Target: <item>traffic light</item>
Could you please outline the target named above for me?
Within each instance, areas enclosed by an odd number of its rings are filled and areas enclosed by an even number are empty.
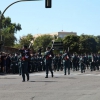
[[[52,0],[45,0],[45,8],[51,8],[52,6]]]

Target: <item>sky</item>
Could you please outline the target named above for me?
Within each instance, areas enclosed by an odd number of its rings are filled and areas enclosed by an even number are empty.
[[[43,1],[26,1],[17,3],[11,6],[4,14],[5,17],[10,17],[13,24],[14,23],[20,23],[22,28],[22,30],[17,32],[15,35],[18,39],[19,38],[26,35],[30,33],[31,34],[34,36],[36,34],[40,34],[56,32],[62,31],[62,30],[66,32],[76,32],[78,36],[79,35],[84,34],[92,35],[96,35],[94,36],[100,35],[100,0],[52,0],[52,8],[45,8],[45,0],[41,0]],[[0,3],[0,10],[3,12],[6,7],[10,4],[18,0],[1,0]]]

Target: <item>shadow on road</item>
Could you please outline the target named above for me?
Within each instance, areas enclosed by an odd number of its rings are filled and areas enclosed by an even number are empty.
[[[31,82],[59,82],[57,81],[28,81]]]
[[[72,77],[53,77],[56,78],[67,79],[76,79],[78,78]]]
[[[17,79],[15,78],[0,78],[1,79]]]

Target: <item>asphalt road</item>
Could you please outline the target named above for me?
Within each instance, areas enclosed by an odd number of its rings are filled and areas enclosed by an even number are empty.
[[[71,75],[64,75],[63,71],[58,71],[60,72],[54,72],[54,77],[52,78],[49,72],[49,78],[45,78],[45,72],[35,73],[30,74],[30,81],[28,82],[22,82],[22,77],[18,75],[0,75],[0,100],[100,100],[100,71],[91,72],[89,71],[85,71],[87,72],[82,74],[79,72],[72,72],[71,70]]]

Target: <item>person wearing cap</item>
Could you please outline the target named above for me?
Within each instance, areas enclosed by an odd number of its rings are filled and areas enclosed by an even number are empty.
[[[54,55],[51,48],[49,47],[48,46],[46,50],[48,51],[45,52],[45,56],[43,57],[45,57],[45,61],[46,69],[45,68],[46,72],[46,77],[44,78],[48,78],[48,71],[50,70],[52,78],[53,76],[52,63],[52,59],[54,56]]]
[[[22,69],[22,78],[23,78],[22,82],[25,82],[25,73],[27,77],[27,81],[29,81],[29,75],[28,68],[28,64],[30,57],[30,52],[27,46],[25,44],[22,50],[20,50],[21,52],[21,57],[22,67],[21,65]]]
[[[68,69],[68,76],[70,73],[70,58],[68,53],[66,49],[65,52],[62,57],[63,59],[64,71],[64,75],[66,75],[66,69]]]
[[[17,56],[13,53],[11,57],[11,63],[12,73],[15,74],[16,73],[16,69],[18,61],[18,60]]]
[[[22,75],[22,69],[21,65],[22,67],[21,58],[21,54],[19,52],[18,57],[18,65],[19,71],[19,75]]]
[[[78,57],[76,53],[74,53],[72,63],[73,61],[73,71],[76,71],[74,70],[78,71],[78,65],[77,67]]]

